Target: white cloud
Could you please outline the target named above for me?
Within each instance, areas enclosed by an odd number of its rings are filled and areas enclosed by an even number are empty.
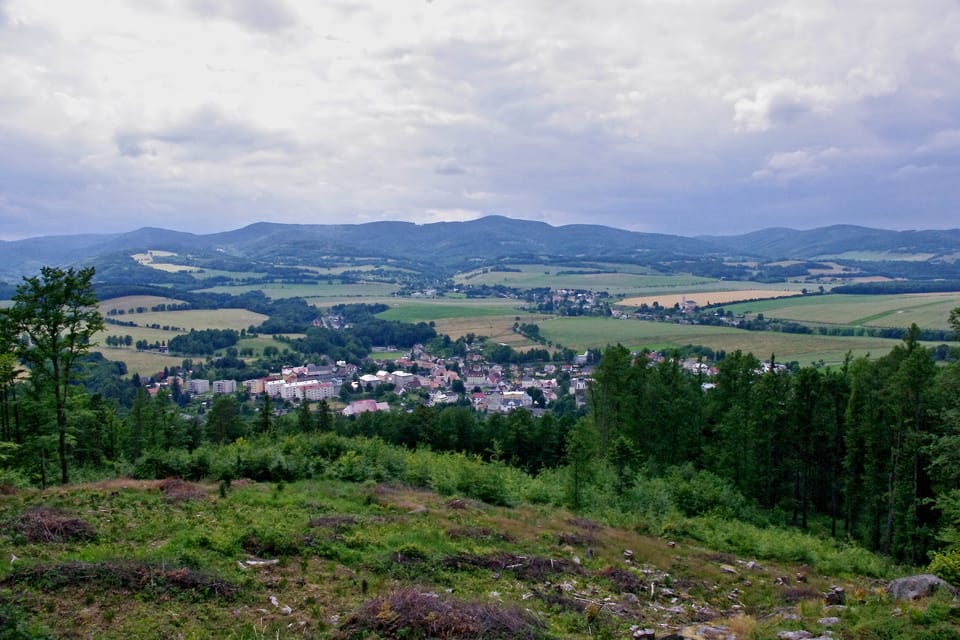
[[[584,221],[678,232],[704,223],[704,205],[724,199],[726,210],[743,211],[742,228],[762,226],[767,220],[746,217],[768,193],[762,182],[789,182],[798,190],[823,173],[838,178],[837,207],[850,212],[850,194],[865,190],[874,170],[885,176],[917,160],[913,154],[953,154],[951,132],[960,131],[957,41],[960,7],[950,0],[915,3],[880,0],[870,9],[824,0],[640,3],[629,1],[404,0],[272,1],[155,0],[137,3],[114,0],[0,0],[0,122],[16,135],[21,155],[0,151],[0,224],[27,226],[31,207],[80,230],[94,223],[129,228],[162,211],[164,224],[187,223],[194,230],[214,230],[262,219],[317,222],[393,217],[420,221],[450,212],[503,213],[558,222]],[[956,201],[955,191],[944,186],[944,199]],[[816,196],[829,203],[834,193],[821,190]]]
[[[812,152],[808,150],[803,149],[787,152],[778,152],[771,155],[764,166],[753,173],[752,178],[761,180],[789,181],[821,174],[827,171],[827,167],[823,161],[825,156],[823,152]]]

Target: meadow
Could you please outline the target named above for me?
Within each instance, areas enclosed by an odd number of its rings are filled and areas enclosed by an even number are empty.
[[[663,275],[651,269],[635,265],[599,264],[593,268],[546,265],[510,265],[520,271],[488,271],[480,270],[460,274],[453,279],[459,285],[501,285],[519,289],[542,288],[557,288],[606,291],[613,295],[623,295],[652,288],[692,287],[716,282],[712,279],[690,275]]]
[[[209,292],[239,295],[252,291],[262,291],[270,299],[279,299],[299,297],[304,299],[309,303],[319,306],[327,306],[345,301],[355,302],[364,301],[368,298],[378,298],[389,297],[398,290],[399,286],[393,284],[377,282],[351,283],[347,284],[332,282],[312,284],[293,284],[275,283],[244,285],[224,285],[198,290],[199,293]]]
[[[766,317],[815,324],[832,324],[858,326],[906,327],[915,322],[920,328],[947,329],[950,310],[960,306],[960,293],[923,293],[919,294],[878,295],[852,295],[830,294],[771,300],[759,300],[727,305],[723,308],[737,314],[752,314],[763,313]]]
[[[842,362],[848,350],[853,356],[886,354],[893,346],[900,344],[898,340],[861,337],[840,337],[772,332],[751,332],[735,328],[678,324],[598,317],[571,317],[550,319],[540,323],[541,335],[554,342],[579,350],[587,348],[602,348],[609,344],[622,344],[632,350],[649,349],[654,350],[675,348],[687,345],[704,345],[715,350],[751,352],[763,360],[774,354],[780,362],[797,360],[802,366],[822,361],[828,364]]]
[[[679,293],[672,293],[665,295],[650,295],[623,299],[617,305],[621,307],[640,307],[645,304],[652,307],[656,303],[663,307],[672,307],[677,304],[682,304],[686,301],[693,301],[702,306],[750,300],[762,300],[802,295],[798,291],[791,289],[771,289],[755,289],[696,291],[692,290]]]
[[[0,554],[15,561],[0,563],[0,633],[19,638],[221,638],[262,640],[268,638],[450,638],[556,640],[590,637],[627,638],[643,626],[696,638],[705,622],[743,639],[776,637],[783,630],[837,631],[854,640],[883,637],[955,637],[956,608],[942,597],[909,604],[891,602],[877,585],[903,571],[864,550],[785,528],[759,527],[729,518],[683,515],[678,500],[695,485],[641,477],[619,503],[606,496],[586,512],[572,513],[561,505],[566,475],[559,469],[534,478],[500,463],[484,463],[464,455],[402,450],[377,441],[349,440],[330,435],[292,438],[282,448],[275,442],[239,442],[224,448],[206,448],[198,457],[225,469],[283,458],[285,468],[316,468],[316,478],[284,482],[159,480],[123,478],[37,490],[12,488],[0,496]],[[860,601],[856,607],[826,608],[820,596],[835,584]],[[506,501],[498,507],[473,495],[484,490]]]

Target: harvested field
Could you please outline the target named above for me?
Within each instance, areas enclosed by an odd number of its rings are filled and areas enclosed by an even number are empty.
[[[644,304],[652,306],[656,303],[663,307],[672,307],[676,304],[683,304],[684,301],[695,302],[700,306],[705,306],[715,304],[726,304],[734,302],[792,297],[802,295],[794,289],[747,289],[749,290],[726,291],[694,291],[626,298],[617,305],[623,307],[640,307]]]

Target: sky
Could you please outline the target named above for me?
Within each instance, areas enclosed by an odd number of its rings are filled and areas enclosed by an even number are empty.
[[[423,223],[472,219],[493,214],[563,225],[585,223],[678,235],[731,234],[778,226],[806,229],[841,223],[896,229],[960,228],[960,0],[796,0],[0,0],[0,239],[81,233],[114,233],[150,226],[200,233],[235,229],[259,221],[324,224],[401,220]]]

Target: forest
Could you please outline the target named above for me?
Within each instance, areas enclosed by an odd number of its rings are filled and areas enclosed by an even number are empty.
[[[930,566],[947,579],[960,582],[960,362],[955,356],[939,366],[913,326],[900,345],[881,357],[851,359],[838,368],[784,368],[740,351],[724,355],[713,378],[687,372],[677,356],[658,362],[617,344],[606,347],[594,372],[585,413],[569,412],[569,401],[538,416],[523,410],[490,415],[475,413],[467,402],[445,408],[417,407],[412,412],[370,413],[348,418],[332,412],[327,404],[303,402],[285,414],[276,413],[269,398],[218,395],[204,412],[191,415],[181,409],[176,385],[150,398],[143,387],[114,368],[120,402],[86,390],[80,382],[102,325],[91,283],[93,269],[46,269],[18,287],[11,307],[0,312],[0,484],[45,486],[79,477],[126,475],[147,478],[284,481],[330,475],[349,480],[402,478],[408,482],[436,482],[401,465],[393,451],[429,451],[461,456],[460,473],[474,473],[458,487],[472,497],[503,505],[512,501],[510,485],[495,480],[504,468],[564,489],[540,498],[586,513],[602,504],[628,514],[650,508],[650,483],[667,482],[673,506],[690,515],[713,514],[755,523],[800,528],[855,543],[904,563]],[[421,338],[433,330],[425,325],[408,328]],[[960,308],[951,314],[951,327],[960,331]],[[320,330],[304,340],[320,339]]]

